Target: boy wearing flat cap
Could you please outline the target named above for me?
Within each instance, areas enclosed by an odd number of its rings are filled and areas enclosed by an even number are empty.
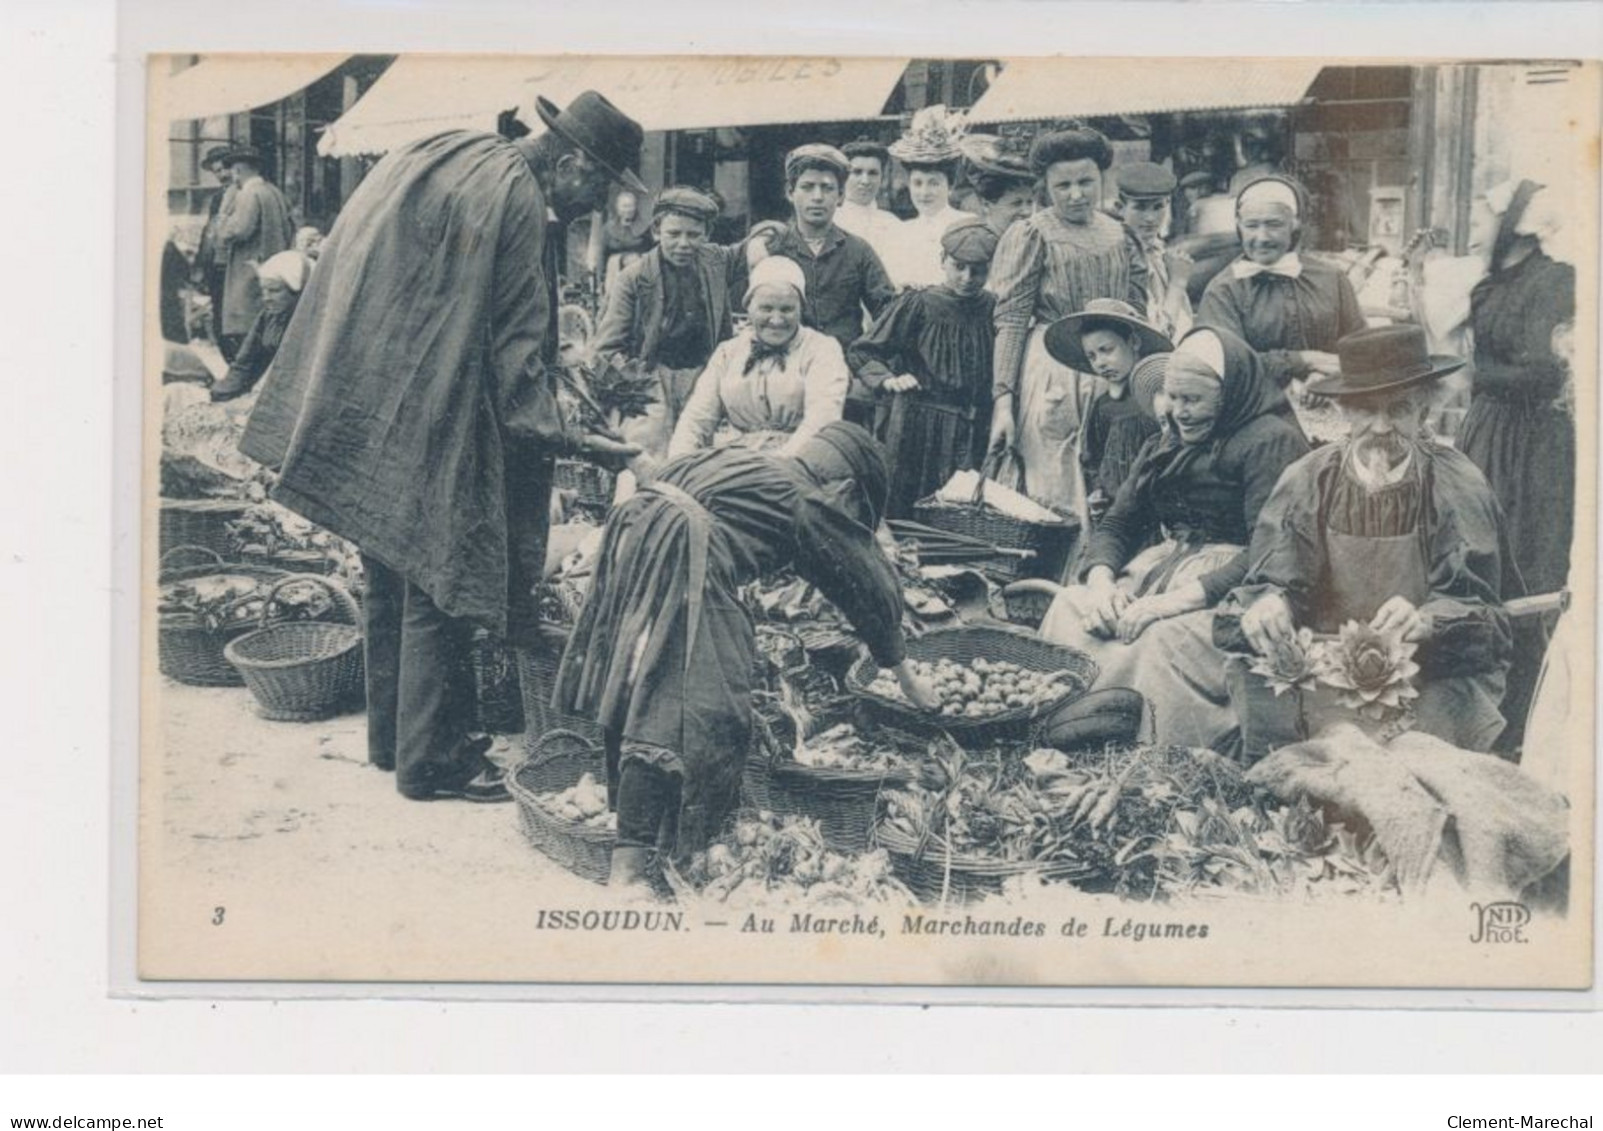
[[[626,423],[623,434],[654,460],[664,456],[679,416],[716,345],[733,337],[729,283],[746,245],[723,246],[708,241],[720,211],[718,201],[696,188],[673,186],[658,194],[651,210],[655,247],[623,270],[609,289],[597,332],[594,353],[597,360],[619,365],[632,361],[657,373],[661,383],[657,402],[641,417]]]
[[[1230,662],[1231,696],[1242,722],[1245,753],[1249,760],[1318,730],[1319,691],[1273,695],[1248,668],[1247,656],[1277,657],[1304,647],[1298,630],[1335,635],[1352,621],[1418,650],[1413,726],[1466,750],[1488,751],[1505,726],[1500,711],[1512,644],[1504,601],[1523,590],[1506,542],[1500,510],[1487,482],[1469,458],[1431,438],[1424,424],[1439,380],[1462,366],[1461,359],[1428,355],[1424,331],[1416,326],[1392,326],[1359,331],[1337,342],[1340,373],[1310,382],[1310,391],[1334,400],[1351,428],[1347,440],[1318,449],[1287,468],[1257,519],[1245,582],[1221,605],[1215,624],[1216,644],[1239,655]]]
[[[1170,225],[1172,200],[1177,180],[1167,168],[1150,162],[1139,162],[1119,167],[1116,174],[1122,218],[1140,245],[1148,267],[1146,308],[1152,326],[1177,341],[1192,327],[1193,315],[1187,291],[1190,262],[1183,256],[1172,254],[1167,247],[1165,233]]]
[[[958,469],[977,468],[983,460],[990,427],[990,383],[994,343],[994,297],[985,287],[999,237],[985,222],[976,218],[957,223],[942,234],[940,262],[945,281],[934,287],[909,289],[896,299],[851,347],[849,364],[877,395],[877,423],[892,463],[888,513],[892,518],[909,515],[914,502],[940,488]]]

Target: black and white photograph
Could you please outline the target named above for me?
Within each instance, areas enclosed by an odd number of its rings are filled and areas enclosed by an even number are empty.
[[[820,986],[1588,988],[1594,951],[1598,63],[1536,59],[684,56],[224,53],[147,59],[143,524],[137,974],[145,983],[261,981]]]

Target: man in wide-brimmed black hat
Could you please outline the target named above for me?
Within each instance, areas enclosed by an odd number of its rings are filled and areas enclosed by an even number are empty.
[[[221,311],[213,311],[220,327],[219,346],[231,363],[263,308],[256,268],[273,256],[292,247],[294,227],[290,204],[281,190],[262,175],[264,159],[260,151],[246,145],[230,148],[222,159],[230,171],[231,194],[220,211],[219,237],[226,249],[226,266]]]
[[[1467,750],[1488,751],[1505,726],[1500,709],[1512,645],[1504,600],[1522,593],[1492,490],[1471,460],[1431,438],[1426,422],[1439,379],[1463,366],[1461,359],[1428,355],[1424,331],[1416,326],[1391,326],[1355,332],[1336,343],[1341,372],[1310,382],[1310,391],[1335,400],[1351,429],[1347,440],[1320,448],[1288,468],[1259,515],[1245,582],[1222,607],[1216,626],[1218,644],[1248,655],[1283,658],[1307,647],[1298,631],[1356,639],[1352,623],[1374,631],[1373,686],[1348,689],[1350,701],[1364,700],[1364,719],[1403,721]],[[1265,694],[1261,683],[1237,660],[1231,683],[1249,757],[1309,735],[1320,714],[1299,689],[1290,695]],[[1395,660],[1396,679],[1382,687],[1386,656]],[[1405,677],[1409,661],[1419,665],[1411,686]],[[1289,673],[1296,664],[1274,665]]]
[[[501,772],[484,757],[490,739],[470,734],[475,694],[470,648],[479,626],[523,649],[541,647],[534,587],[543,575],[555,454],[621,456],[639,451],[613,437],[581,434],[558,408],[552,365],[557,353],[555,280],[548,216],[565,223],[603,204],[610,181],[643,191],[635,172],[643,130],[601,95],[587,91],[562,110],[541,98],[535,108],[548,129],[536,139],[462,130],[436,134],[394,150],[367,175],[333,226],[253,412],[240,448],[261,463],[282,469],[275,498],[361,548],[368,588],[364,605],[369,757],[380,768],[395,769],[398,791],[414,800],[508,801]]]

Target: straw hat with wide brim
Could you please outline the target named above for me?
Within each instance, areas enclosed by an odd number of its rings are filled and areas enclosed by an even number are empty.
[[[535,106],[537,112],[548,128],[583,151],[616,181],[636,193],[649,196],[649,191],[633,170],[638,165],[644,136],[642,127],[615,107],[608,99],[593,90],[577,95],[565,110],[543,97],[536,97]]]
[[[1157,418],[1155,403],[1157,395],[1162,392],[1171,353],[1159,353],[1141,358],[1135,365],[1130,378],[1131,392],[1138,406],[1146,416],[1153,419]]]
[[[1058,362],[1080,372],[1091,372],[1091,365],[1083,350],[1081,336],[1087,324],[1107,323],[1116,325],[1138,339],[1140,356],[1169,352],[1175,348],[1169,338],[1143,321],[1133,306],[1115,299],[1097,299],[1088,303],[1085,309],[1060,319],[1048,327],[1044,336],[1046,350]]]

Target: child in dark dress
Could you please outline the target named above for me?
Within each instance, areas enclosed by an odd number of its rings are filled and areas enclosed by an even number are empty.
[[[969,220],[954,225],[943,234],[941,263],[946,282],[935,287],[908,289],[880,314],[868,331],[853,344],[848,355],[852,369],[879,397],[877,424],[892,464],[888,517],[906,517],[917,500],[941,488],[956,470],[977,468],[983,460],[990,427],[991,373],[994,342],[994,297],[984,289],[998,237],[983,221]]]
[[[1162,334],[1145,323],[1133,307],[1119,300],[1100,299],[1089,302],[1085,309],[1060,320],[1047,331],[1046,348],[1056,360],[1081,372],[1093,372],[1100,380],[1085,413],[1080,456],[1093,525],[1107,511],[1146,440],[1159,431],[1156,419],[1131,393],[1131,375],[1141,359],[1173,350],[1173,344]]]

